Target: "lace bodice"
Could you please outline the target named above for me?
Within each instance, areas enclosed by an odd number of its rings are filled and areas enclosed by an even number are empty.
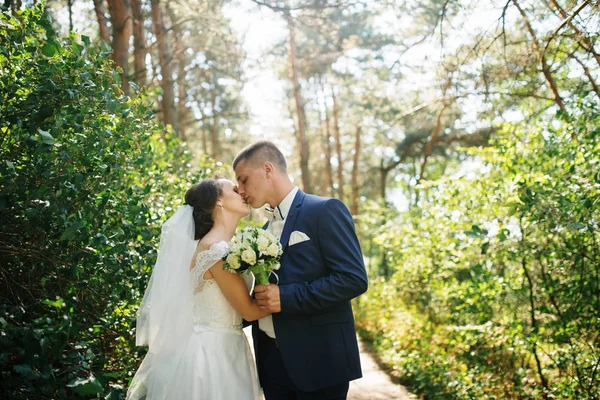
[[[212,245],[208,250],[202,251],[197,254],[194,266],[191,271],[191,276],[195,288],[193,322],[198,328],[205,327],[219,328],[238,331],[241,332],[242,322],[242,318],[230,304],[221,291],[214,278],[208,279],[204,279],[204,275],[206,271],[227,254],[229,247],[229,242],[222,241]]]

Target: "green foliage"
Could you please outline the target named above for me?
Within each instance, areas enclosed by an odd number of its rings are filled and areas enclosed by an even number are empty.
[[[597,399],[600,392],[599,360],[600,328],[600,258],[599,248],[600,194],[600,113],[596,104],[583,95],[572,107],[571,116],[559,115],[553,120],[541,120],[526,127],[506,125],[491,147],[473,152],[480,162],[480,169],[460,177],[446,177],[423,185],[419,190],[421,197],[418,207],[391,220],[379,230],[378,242],[393,272],[389,279],[377,278],[372,282],[369,292],[360,299],[357,321],[360,331],[372,341],[383,359],[400,379],[427,398],[446,399],[564,398]],[[371,232],[382,224],[375,218],[362,230]]]
[[[122,94],[118,75],[109,60],[111,49],[104,44],[100,47],[91,46],[87,36],[58,38],[41,6],[20,12],[17,18],[0,14],[0,281],[0,372],[0,391],[5,397],[17,399],[94,397],[119,398],[144,351],[134,347],[135,314],[155,260],[160,224],[181,203],[185,189],[211,170],[206,168],[194,173],[190,171],[190,156],[184,145],[168,137],[164,140],[142,92],[130,99]]]

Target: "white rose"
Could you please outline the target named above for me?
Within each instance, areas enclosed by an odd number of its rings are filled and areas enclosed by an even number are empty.
[[[251,243],[255,241],[253,233],[251,230],[246,230],[248,231],[244,231],[243,236],[243,241],[246,242]]]
[[[263,235],[262,235],[258,237],[257,242],[258,250],[264,254],[269,246],[269,240]]]
[[[279,270],[281,265],[279,264],[281,263],[276,263],[274,264],[273,265],[273,270]]]
[[[270,256],[274,257],[278,256],[279,250],[277,244],[278,243],[272,243],[267,249],[266,254]]]
[[[241,266],[238,257],[233,254],[230,254],[226,259],[226,261],[232,269],[236,269],[237,270]]]
[[[241,244],[239,242],[235,242],[231,247],[230,252],[234,254],[239,254],[241,249]]]
[[[254,251],[250,249],[248,249],[243,251],[241,257],[243,261],[251,265],[254,265],[256,262],[256,255]]]

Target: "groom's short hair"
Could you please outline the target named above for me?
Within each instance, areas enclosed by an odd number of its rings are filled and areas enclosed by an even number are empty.
[[[280,169],[282,172],[287,173],[287,164],[284,156],[277,146],[273,143],[269,141],[259,141],[249,145],[240,151],[233,161],[233,169],[235,169],[240,162],[245,160],[254,165],[261,164],[266,161],[270,162]]]

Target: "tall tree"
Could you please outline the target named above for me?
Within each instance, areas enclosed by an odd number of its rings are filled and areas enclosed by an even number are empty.
[[[360,125],[356,128],[355,137],[355,141],[353,159],[353,163],[351,181],[352,194],[351,203],[351,212],[353,216],[357,216],[359,213],[359,194],[360,186],[358,178],[359,177],[360,163],[361,151],[362,147],[361,140],[361,136],[362,126]]]
[[[112,39],[113,59],[117,66],[122,69],[121,77],[122,89],[125,93],[129,93],[129,42],[132,32],[132,22],[131,9],[129,0],[108,0],[109,12],[111,17],[112,31]]]
[[[188,63],[183,35],[184,35],[183,25],[178,19],[172,7],[167,2],[166,6],[170,19],[173,35],[174,48],[173,55],[173,60],[176,61],[177,71],[176,77],[177,94],[176,117],[178,129],[177,130],[178,137],[183,140],[187,140],[185,134],[187,115],[189,110],[186,104],[186,90],[187,86],[186,73],[186,66]]]
[[[289,72],[294,94],[295,105],[297,120],[297,130],[296,130],[298,142],[300,149],[300,166],[303,188],[305,192],[311,193],[312,191],[310,180],[309,161],[309,151],[306,130],[306,119],[304,105],[302,97],[297,68],[296,31],[295,22],[290,13],[286,12],[284,13],[289,31]]]
[[[339,114],[339,108],[337,96],[336,96],[334,87],[332,85],[331,89],[331,93],[333,104],[333,130],[336,149],[336,154],[338,166],[337,169],[338,198],[342,201],[344,201],[344,191],[343,168],[344,163],[342,155],[342,149],[340,129]]]
[[[211,92],[211,106],[212,118],[211,141],[211,148],[212,152],[211,155],[214,160],[217,160],[220,154],[219,126],[219,112],[217,108],[216,80],[213,76],[213,84]]]
[[[72,11],[73,5],[73,1],[75,0],[67,0],[67,4],[69,20],[69,30],[70,32],[73,31],[73,9]]]
[[[327,102],[327,98],[325,93],[324,86],[321,80],[319,80],[322,103],[322,108],[324,117],[323,132],[323,137],[324,169],[325,173],[323,178],[321,194],[324,196],[328,195],[330,190],[333,191],[333,177],[331,161],[332,153],[330,127],[330,120]]]
[[[178,128],[175,107],[174,81],[173,83],[171,44],[168,39],[168,33],[165,28],[163,18],[163,12],[160,4],[160,0],[151,0],[151,6],[152,24],[158,47],[158,52],[161,78],[160,85],[162,89],[161,98],[161,118],[162,122],[165,126],[170,125],[177,132]]]
[[[144,23],[144,16],[142,10],[142,0],[131,0],[131,4],[133,20],[134,52],[134,79],[138,85],[145,86],[147,82],[146,60],[147,50]]]
[[[99,30],[101,39],[108,43],[110,42],[110,37],[107,23],[105,10],[104,5],[104,0],[94,0],[94,5],[96,16],[99,26]]]

